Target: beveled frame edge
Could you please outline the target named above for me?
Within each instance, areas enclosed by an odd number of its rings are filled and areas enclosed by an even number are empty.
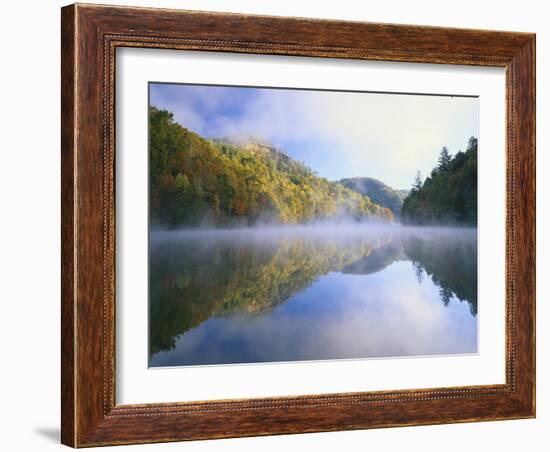
[[[62,347],[62,443],[75,447],[292,433],[535,417],[535,34],[306,19],[76,4],[62,8],[62,154]],[[499,385],[253,399],[121,406],[115,404],[115,356],[114,352],[115,286],[114,83],[116,47],[141,47],[327,57],[506,67],[507,140],[506,145],[506,384]]]

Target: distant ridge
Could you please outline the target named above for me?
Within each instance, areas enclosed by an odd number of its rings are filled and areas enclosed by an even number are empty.
[[[374,178],[368,177],[355,177],[342,179],[339,182],[347,188],[356,191],[364,196],[368,196],[372,201],[382,206],[390,209],[396,217],[399,217],[402,205],[404,200],[408,194],[408,190],[398,190],[393,188]]]

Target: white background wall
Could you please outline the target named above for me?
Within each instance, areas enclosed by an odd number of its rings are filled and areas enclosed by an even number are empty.
[[[5,2],[2,6],[0,91],[0,122],[2,135],[0,175],[0,229],[1,333],[2,371],[0,375],[0,449],[10,451],[40,451],[62,449],[59,444],[60,292],[60,201],[60,128],[59,9],[65,2],[28,0]],[[543,434],[550,429],[548,366],[548,335],[544,328],[550,319],[544,296],[548,289],[548,264],[542,257],[548,250],[550,224],[548,210],[550,178],[544,176],[550,162],[548,150],[550,134],[548,129],[550,96],[550,31],[547,26],[550,15],[545,9],[546,2],[533,0],[511,1],[479,1],[463,0],[459,2],[388,0],[381,2],[360,2],[356,0],[318,1],[203,0],[171,1],[115,0],[119,4],[267,14],[537,32],[537,45],[538,249],[538,369],[537,420],[513,421],[255,438],[123,447],[115,450],[262,451],[297,450],[358,450],[458,451],[488,449],[502,452],[520,450],[540,451],[548,449],[548,438],[543,444]]]

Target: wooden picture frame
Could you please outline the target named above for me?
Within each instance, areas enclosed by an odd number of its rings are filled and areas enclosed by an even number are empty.
[[[62,370],[62,443],[75,447],[157,442],[463,422],[528,418],[535,417],[535,34],[322,20],[74,4],[62,9]],[[115,400],[115,104],[115,50],[119,47],[137,47],[357,59],[502,67],[506,69],[506,384],[498,385],[352,393],[201,402],[181,402],[141,405],[116,405]]]

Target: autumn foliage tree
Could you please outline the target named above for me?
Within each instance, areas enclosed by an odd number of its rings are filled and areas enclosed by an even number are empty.
[[[379,206],[370,199],[339,184],[318,176],[312,170],[270,145],[254,142],[238,146],[225,140],[208,140],[184,128],[175,121],[172,113],[150,106],[149,115],[150,188],[150,215],[153,223],[169,228],[207,224],[217,226],[251,225],[263,222],[292,224],[323,220],[347,219],[362,220],[393,221],[393,214],[389,209]]]

